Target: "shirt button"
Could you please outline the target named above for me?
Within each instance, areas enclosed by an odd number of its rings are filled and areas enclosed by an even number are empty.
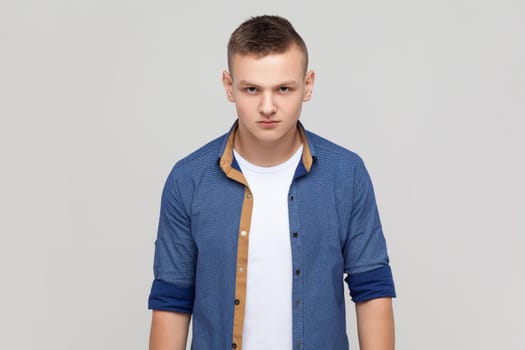
[[[241,233],[242,236],[246,236],[247,234],[247,232],[243,230]]]
[[[246,197],[249,199],[253,198],[252,197],[251,193],[247,193]]]
[[[240,273],[244,272],[244,268],[242,267],[240,267],[239,270],[239,272],[242,272]]]
[[[235,299],[234,303],[235,305],[239,305],[240,304],[240,300],[239,299]]]
[[[295,197],[294,195],[290,195],[290,197],[289,197],[291,201],[294,201]]]
[[[233,349],[237,348],[237,344],[235,343],[233,343],[232,346]]]
[[[298,237],[298,233],[297,232],[293,232],[293,238],[297,238]]]
[[[296,275],[300,275],[300,270],[298,269],[295,270]]]

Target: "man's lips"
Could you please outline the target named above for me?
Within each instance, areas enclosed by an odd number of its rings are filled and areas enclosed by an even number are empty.
[[[259,125],[264,128],[271,128],[275,126],[280,122],[276,120],[263,120],[258,122]]]

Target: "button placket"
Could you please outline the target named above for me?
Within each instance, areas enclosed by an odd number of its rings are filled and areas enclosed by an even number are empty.
[[[292,182],[288,196],[288,203],[290,226],[290,236],[292,252],[292,261],[293,267],[292,274],[292,291],[294,308],[293,306],[293,335],[294,349],[303,349],[302,340],[304,336],[304,308],[300,306],[304,303],[303,296],[304,283],[301,272],[303,264],[302,243],[300,221],[298,214],[298,207],[299,203],[296,191],[297,188],[294,182]]]
[[[242,337],[245,309],[245,304],[243,301],[245,297],[246,289],[247,267],[247,258],[249,235],[252,211],[253,207],[253,196],[248,188],[246,186],[243,198],[243,202],[241,214],[240,223],[238,234],[237,262],[236,273],[235,298],[233,302],[234,312],[234,318],[232,349],[242,348]]]

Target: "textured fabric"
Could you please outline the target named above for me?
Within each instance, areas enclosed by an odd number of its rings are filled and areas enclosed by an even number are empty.
[[[395,292],[385,244],[370,178],[362,161],[356,154],[307,131],[303,131],[303,156],[296,170],[288,194],[289,230],[293,272],[292,297],[293,305],[293,348],[311,350],[327,349],[348,350],[346,330],[343,280],[346,273],[353,301],[363,301],[380,297],[395,297]],[[192,350],[240,349],[242,345],[237,333],[242,327],[244,312],[235,301],[245,295],[245,272],[238,272],[248,261],[239,262],[239,256],[246,257],[252,204],[250,190],[233,157],[231,135],[236,130],[236,124],[229,133],[211,142],[177,163],[170,173],[163,191],[154,266],[155,279],[150,297],[150,308],[168,311],[187,304],[188,290],[194,289]],[[169,300],[169,303],[152,307],[151,300]],[[160,283],[173,288],[155,288]]]
[[[167,311],[173,311],[187,313],[191,313],[193,308],[194,296],[194,287],[186,288],[180,288],[175,285],[160,280],[156,280],[152,286],[151,295],[149,299],[148,305],[150,309],[159,309]]]
[[[247,283],[246,294],[246,308],[242,338],[242,346],[243,350],[292,349],[292,302],[291,297],[293,274],[289,229],[288,208],[288,191],[296,168],[302,154],[302,144],[294,155],[288,160],[278,165],[270,167],[261,167],[250,163],[234,151],[234,155],[250,187],[254,201],[249,242]]]

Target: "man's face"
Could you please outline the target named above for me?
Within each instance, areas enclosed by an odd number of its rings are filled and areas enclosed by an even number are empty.
[[[239,127],[238,131],[244,143],[248,143],[253,147],[262,146],[279,145],[279,141],[295,137],[296,129],[296,124],[300,116],[303,102],[309,100],[314,80],[314,72],[304,73],[304,56],[297,47],[293,46],[285,52],[273,54],[262,57],[251,55],[233,55],[231,62],[231,73],[223,72],[223,81],[229,101],[235,103],[239,122]]]

